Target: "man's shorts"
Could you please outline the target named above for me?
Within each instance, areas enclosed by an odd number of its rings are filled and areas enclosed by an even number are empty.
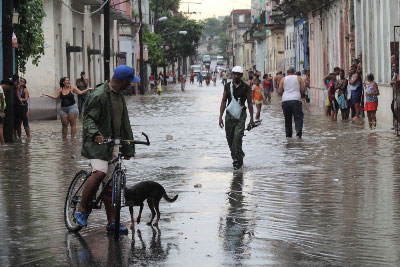
[[[110,179],[115,167],[117,163],[109,164],[109,162],[104,160],[96,159],[90,159],[91,166],[92,166],[92,172],[99,171],[106,174],[105,178],[103,179],[103,183],[105,183]],[[114,159],[118,156],[119,148],[116,144],[113,148],[112,160],[113,159]]]

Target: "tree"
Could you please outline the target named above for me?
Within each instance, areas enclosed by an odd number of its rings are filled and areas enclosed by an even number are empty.
[[[145,28],[144,31],[143,38],[143,42],[147,44],[149,62],[152,67],[155,66],[159,66],[164,64],[165,63],[164,56],[164,52],[162,48],[164,43],[164,41],[160,35],[153,33],[150,32],[148,28]]]
[[[23,74],[26,69],[26,63],[31,58],[34,65],[38,65],[41,55],[44,55],[44,36],[42,26],[43,19],[45,15],[44,8],[43,9],[44,0],[27,0],[23,1],[18,1],[15,8],[19,11],[20,22],[15,26],[15,32],[18,39],[18,51],[16,59],[18,68]]]

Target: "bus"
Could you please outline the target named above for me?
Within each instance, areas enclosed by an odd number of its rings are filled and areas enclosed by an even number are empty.
[[[217,60],[216,64],[219,65],[224,65],[224,57],[222,56],[217,56]]]
[[[199,73],[201,73],[202,69],[202,65],[191,65],[191,69],[194,73],[196,77],[197,75],[198,77]]]
[[[202,59],[202,60],[204,64],[209,63],[211,63],[211,59],[210,55],[204,55]]]

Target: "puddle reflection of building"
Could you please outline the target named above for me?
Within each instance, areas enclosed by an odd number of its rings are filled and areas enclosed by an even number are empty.
[[[228,195],[228,201],[229,205],[227,214],[225,220],[221,217],[220,226],[220,235],[223,239],[224,250],[230,254],[235,261],[235,264],[240,264],[242,259],[245,257],[246,249],[247,245],[250,243],[252,235],[248,228],[250,219],[247,218],[247,209],[245,208],[243,192],[242,190],[243,184],[243,175],[242,171],[237,173],[234,173],[233,178]]]

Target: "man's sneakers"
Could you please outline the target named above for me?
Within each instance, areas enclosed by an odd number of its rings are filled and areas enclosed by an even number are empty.
[[[74,215],[74,217],[77,223],[82,226],[85,227],[87,226],[88,213],[84,212],[85,211],[79,212],[81,211],[76,211]]]
[[[111,222],[113,223],[109,225],[108,224],[106,228],[108,233],[113,233],[115,230],[115,222]],[[128,229],[125,227],[121,225],[120,224],[119,233],[123,234],[127,234],[128,233]]]

